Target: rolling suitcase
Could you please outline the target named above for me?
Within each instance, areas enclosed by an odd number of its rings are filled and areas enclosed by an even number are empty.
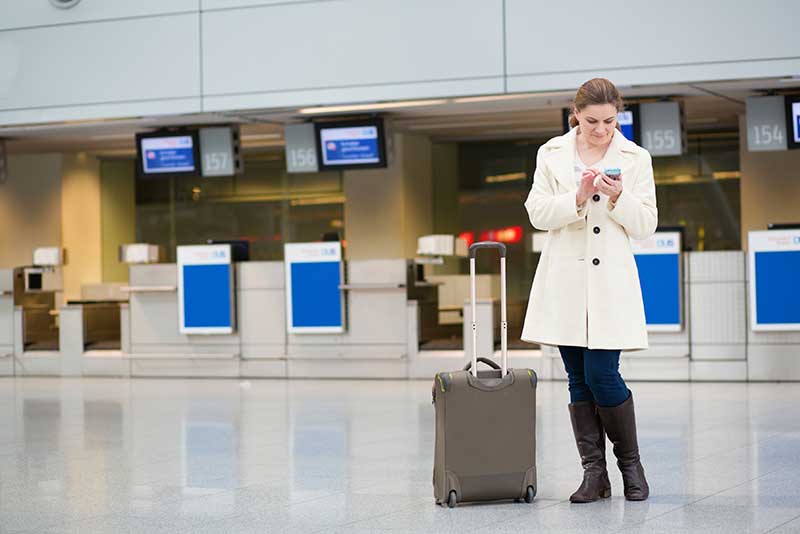
[[[433,387],[436,426],[433,483],[436,503],[453,507],[460,502],[512,499],[532,502],[536,494],[535,429],[537,376],[531,369],[508,369],[507,360],[506,283],[506,246],[496,242],[478,242],[469,247],[470,266],[473,360],[460,371],[438,373],[435,377]],[[475,259],[476,252],[483,248],[499,249],[501,268],[501,342],[502,362],[499,366],[488,358],[479,358],[477,354]],[[477,366],[480,361],[492,369],[478,371]]]

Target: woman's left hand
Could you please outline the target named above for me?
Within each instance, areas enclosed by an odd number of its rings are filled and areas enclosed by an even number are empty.
[[[616,203],[623,189],[621,179],[613,179],[604,174],[600,173],[600,178],[597,182],[597,187],[599,191],[608,196],[612,203]]]

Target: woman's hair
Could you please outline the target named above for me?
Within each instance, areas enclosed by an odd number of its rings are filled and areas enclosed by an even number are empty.
[[[572,109],[568,119],[570,128],[578,126],[578,121],[575,115],[575,110],[579,111],[590,105],[597,105],[610,104],[616,107],[617,111],[622,111],[624,107],[622,95],[621,93],[612,82],[604,78],[593,78],[584,83],[578,90],[574,99]]]

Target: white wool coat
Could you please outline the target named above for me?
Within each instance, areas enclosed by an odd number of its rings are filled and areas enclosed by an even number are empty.
[[[644,309],[637,269],[629,240],[647,238],[655,232],[657,224],[657,209],[651,156],[647,151],[628,140],[616,129],[603,162],[604,168],[620,168],[623,190],[614,206],[599,190],[578,212],[576,205],[577,186],[575,173],[576,129],[552,139],[538,150],[533,185],[525,204],[532,226],[549,233],[534,278],[521,338],[526,341],[549,345],[566,345],[600,349],[636,350],[648,348]]]

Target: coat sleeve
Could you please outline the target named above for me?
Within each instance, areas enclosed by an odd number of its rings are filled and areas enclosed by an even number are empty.
[[[645,151],[632,188],[624,189],[614,205],[609,204],[609,216],[626,230],[627,234],[634,239],[644,239],[652,235],[656,231],[658,217],[656,201],[655,188],[651,156]]]
[[[531,224],[538,229],[547,231],[557,229],[582,219],[586,216],[586,203],[579,211],[576,206],[576,192],[558,193],[554,178],[542,161],[542,148],[537,152],[536,168],[534,174],[533,185],[524,205],[528,213]]]

